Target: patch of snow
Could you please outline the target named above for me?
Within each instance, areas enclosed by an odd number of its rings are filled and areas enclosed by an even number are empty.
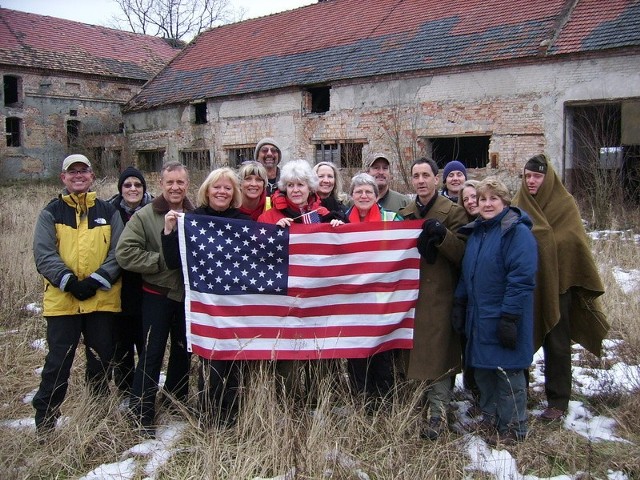
[[[29,303],[23,308],[27,311],[34,314],[38,315],[42,313],[42,307],[37,303]]]
[[[103,480],[129,480],[134,478],[136,471],[136,464],[134,458],[130,458],[123,461],[109,464],[103,464],[79,479],[80,480],[92,480],[96,479]]]
[[[46,339],[36,339],[31,343],[31,347],[36,350],[46,350],[47,346]]]
[[[629,295],[635,291],[640,290],[640,270],[636,269],[631,269],[629,270],[618,267],[614,267],[612,270],[613,275],[618,285],[623,292],[627,295]]]

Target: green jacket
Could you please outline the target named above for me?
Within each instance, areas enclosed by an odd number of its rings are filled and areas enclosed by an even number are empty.
[[[383,208],[388,211],[399,213],[400,210],[405,207],[411,203],[410,197],[402,194],[396,191],[389,189],[385,195],[385,196],[378,200],[378,204]]]
[[[118,263],[123,269],[141,274],[143,281],[154,287],[159,291],[166,292],[169,299],[177,301],[184,301],[184,288],[182,271],[178,269],[168,269],[162,251],[162,233],[164,229],[164,216],[169,211],[169,207],[163,196],[160,196],[135,213],[127,223],[116,247],[116,258]],[[184,205],[185,212],[194,210],[191,202],[185,198]]]

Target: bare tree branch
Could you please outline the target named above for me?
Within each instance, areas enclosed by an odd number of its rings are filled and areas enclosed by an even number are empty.
[[[139,33],[148,34],[163,37],[177,44],[191,39],[207,29],[227,23],[241,20],[245,14],[244,10],[233,10],[229,0],[114,0],[121,11],[121,15],[113,17],[113,22],[116,27]]]

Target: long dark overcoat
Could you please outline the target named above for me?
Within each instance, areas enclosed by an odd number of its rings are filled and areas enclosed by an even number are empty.
[[[450,317],[454,292],[459,276],[459,271],[465,248],[465,236],[456,232],[467,222],[465,210],[445,197],[438,196],[434,204],[425,215],[421,216],[415,201],[410,204],[399,212],[405,219],[435,219],[441,222],[448,230],[444,240],[438,247],[438,253],[434,264],[428,264],[422,258],[420,268],[420,290],[417,304],[414,331],[414,345],[409,354],[407,373],[408,378],[420,380],[436,380],[459,373],[461,369],[461,348],[459,336],[452,330]]]

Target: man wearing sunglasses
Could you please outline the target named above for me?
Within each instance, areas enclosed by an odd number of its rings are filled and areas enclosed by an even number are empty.
[[[98,199],[95,191],[90,190],[95,178],[90,162],[84,155],[74,154],[64,158],[60,178],[65,187],[61,195],[49,203],[41,212],[35,226],[33,248],[36,268],[44,278],[43,315],[47,323],[46,337],[49,350],[46,357],[39,388],[33,399],[36,429],[40,441],[44,442],[55,427],[61,405],[65,397],[72,364],[81,334],[84,339],[86,362],[85,378],[91,393],[98,396],[108,396],[108,368],[113,354],[112,327],[114,313],[120,312],[120,269],[115,258],[115,248],[124,225],[116,209],[108,202]]]
[[[267,171],[268,183],[266,186],[266,190],[267,196],[271,196],[277,188],[277,184],[280,177],[280,170],[278,166],[281,159],[281,150],[273,138],[266,137],[259,141],[254,152],[254,159],[262,164]]]

